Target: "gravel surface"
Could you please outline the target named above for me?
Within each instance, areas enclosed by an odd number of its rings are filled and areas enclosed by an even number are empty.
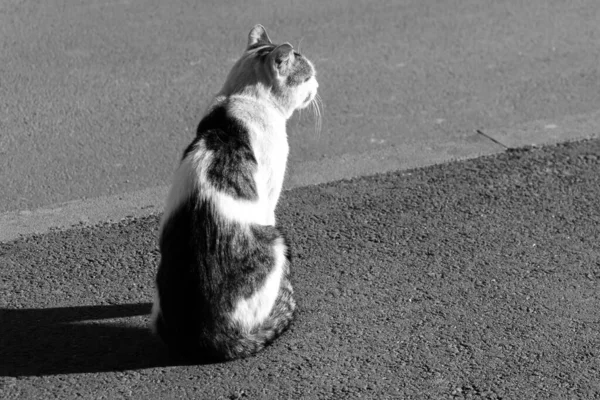
[[[256,357],[224,364],[202,365],[178,365],[169,359],[161,343],[146,330],[158,253],[156,248],[157,216],[24,238],[0,245],[1,306],[0,323],[0,397],[4,399],[131,398],[282,399],[288,398],[343,399],[361,398],[449,399],[600,399],[600,141],[588,141],[545,148],[512,151],[496,156],[297,189],[283,193],[278,220],[294,244],[294,279],[300,313],[291,330]]]

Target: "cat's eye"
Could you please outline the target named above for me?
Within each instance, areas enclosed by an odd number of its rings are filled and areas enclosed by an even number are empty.
[[[311,78],[311,76],[310,76],[306,78],[305,77],[304,83],[308,82]]]

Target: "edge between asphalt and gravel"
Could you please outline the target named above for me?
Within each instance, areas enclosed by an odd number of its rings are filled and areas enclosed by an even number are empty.
[[[289,189],[363,176],[400,170],[404,170],[498,154],[508,150],[524,147],[550,145],[559,143],[600,137],[600,110],[591,113],[572,115],[556,120],[541,120],[529,122],[506,128],[474,130],[473,134],[463,139],[432,143],[418,143],[410,146],[385,148],[357,154],[347,154],[333,158],[289,164],[285,188]],[[61,230],[81,226],[89,226],[104,222],[118,221],[127,218],[134,218],[160,213],[168,190],[168,186],[162,186],[127,193],[90,199],[76,200],[39,209],[9,212],[0,214],[0,242],[10,241],[19,237],[34,234],[42,234],[51,230]]]

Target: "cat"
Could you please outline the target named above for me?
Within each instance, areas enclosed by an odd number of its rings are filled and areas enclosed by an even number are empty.
[[[174,353],[188,357],[199,357],[209,360],[230,360],[255,354],[279,336],[291,324],[296,306],[289,277],[291,262],[286,239],[276,227],[275,210],[282,188],[289,149],[285,123],[296,111],[318,102],[316,73],[313,64],[289,44],[273,45],[263,25],[257,25],[249,32],[247,49],[230,71],[222,88],[215,97],[198,125],[196,137],[185,150],[170,190],[160,224],[159,245],[161,256],[155,281],[156,288],[151,320],[152,329]]]

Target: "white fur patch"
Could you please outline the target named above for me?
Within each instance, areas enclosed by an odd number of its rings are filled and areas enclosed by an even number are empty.
[[[243,224],[269,225],[270,214],[267,209],[265,204],[260,202],[260,200],[255,201],[251,201],[236,199],[229,195],[213,189],[211,193],[206,197],[212,202],[216,209],[218,214],[227,221]],[[209,190],[200,190],[205,194]]]
[[[273,246],[275,259],[274,266],[272,270],[265,280],[262,287],[257,290],[253,295],[248,298],[244,298],[239,300],[230,316],[232,320],[240,325],[244,330],[249,331],[264,322],[269,315],[275,304],[280,288],[284,270],[286,266],[287,260],[285,256],[286,247],[283,243],[283,240],[279,237]]]
[[[313,76],[306,82],[299,86],[295,94],[296,96],[296,108],[301,109],[307,107],[315,96],[319,85],[315,77]],[[308,101],[304,101],[308,98]]]

